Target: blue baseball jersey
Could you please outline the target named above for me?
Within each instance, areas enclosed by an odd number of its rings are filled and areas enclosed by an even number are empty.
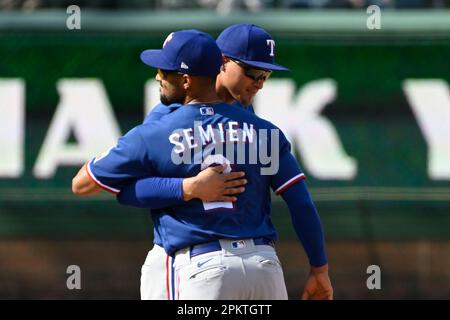
[[[146,180],[145,190],[142,190],[142,196],[137,194],[133,184],[126,186],[118,195],[117,199],[122,204],[141,207],[145,203],[150,208],[156,205],[160,206],[164,203],[163,208],[182,201],[182,191],[180,185],[183,179],[157,178],[154,177],[152,180]],[[160,103],[155,106],[145,118],[143,123],[147,123],[156,120],[178,108],[181,104],[173,104],[168,106],[164,104]],[[231,104],[242,108],[247,111],[254,113],[254,109],[252,105],[242,105],[237,101],[235,101]],[[154,232],[154,243],[162,247],[162,242],[155,227]],[[154,217],[159,213],[160,209],[150,209],[151,215],[155,226],[155,221]],[[145,199],[140,198],[145,195]]]
[[[117,145],[93,160],[87,166],[89,174],[96,183],[107,190],[117,194],[131,180],[150,176],[161,177],[191,177],[197,175],[199,171],[217,163],[226,163],[228,171],[245,171],[247,180],[246,192],[237,196],[238,200],[234,203],[208,202],[192,200],[181,205],[159,210],[153,215],[155,226],[155,242],[162,244],[168,254],[172,254],[176,251],[184,247],[221,238],[236,239],[260,237],[276,240],[277,234],[271,220],[270,187],[278,193],[305,177],[290,151],[290,145],[280,130],[269,122],[260,118],[239,106],[221,103],[212,105],[198,104],[172,106],[159,120],[150,120],[130,131],[120,139]],[[251,159],[252,148],[257,148],[259,152],[270,156],[278,165],[278,169],[270,174],[262,174],[262,168],[268,169],[272,164],[263,159]],[[239,154],[240,146],[245,149],[244,155]],[[273,139],[271,132],[278,132]]]

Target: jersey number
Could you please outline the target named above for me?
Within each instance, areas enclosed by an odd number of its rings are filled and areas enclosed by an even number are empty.
[[[223,173],[230,173],[232,169],[231,168],[230,161],[221,154],[216,154],[212,155],[208,155],[204,160],[201,165],[201,169],[202,171],[213,165],[225,165],[225,169],[224,169]],[[205,211],[212,211],[219,208],[224,209],[233,209],[234,207],[232,202],[207,202],[203,201],[203,204]]]

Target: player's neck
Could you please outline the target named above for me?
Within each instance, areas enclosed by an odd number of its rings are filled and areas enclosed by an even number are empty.
[[[222,86],[219,82],[216,85],[216,91],[219,98],[226,103],[233,103],[235,100],[226,87]]]
[[[210,104],[214,103],[223,102],[222,101],[217,95],[214,91],[213,93],[207,94],[203,94],[195,97],[191,96],[186,96],[184,103],[185,105],[188,104]]]

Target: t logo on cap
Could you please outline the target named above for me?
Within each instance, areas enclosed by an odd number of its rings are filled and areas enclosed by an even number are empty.
[[[288,71],[289,69],[276,63],[275,62],[275,42],[270,34],[262,28],[253,24],[235,24],[225,29],[218,37],[216,41],[224,56],[239,61],[248,66],[258,69],[268,70],[272,71],[276,70],[281,71]]]
[[[270,52],[270,56],[274,57],[272,56],[274,56],[274,52],[275,42],[273,39],[267,39],[266,42],[267,40],[267,45],[270,46],[271,51]]]

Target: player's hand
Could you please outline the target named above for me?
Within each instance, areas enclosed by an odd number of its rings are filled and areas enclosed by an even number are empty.
[[[84,164],[77,174],[72,180],[72,191],[74,194],[79,196],[92,195],[100,192],[102,189],[94,183],[92,179],[88,176],[87,170],[86,168],[87,164]]]
[[[324,266],[316,268],[312,267],[305,286],[302,296],[301,295],[302,300],[333,300],[333,290],[330,279],[328,273],[328,265],[324,265]]]
[[[207,202],[214,201],[221,201],[230,202],[237,201],[237,199],[234,195],[239,194],[245,191],[244,185],[247,183],[247,180],[242,178],[245,174],[244,172],[233,172],[222,174],[225,166],[219,165],[220,166],[210,167],[200,172],[197,176],[189,178],[183,179],[183,199],[186,201],[197,198]]]

